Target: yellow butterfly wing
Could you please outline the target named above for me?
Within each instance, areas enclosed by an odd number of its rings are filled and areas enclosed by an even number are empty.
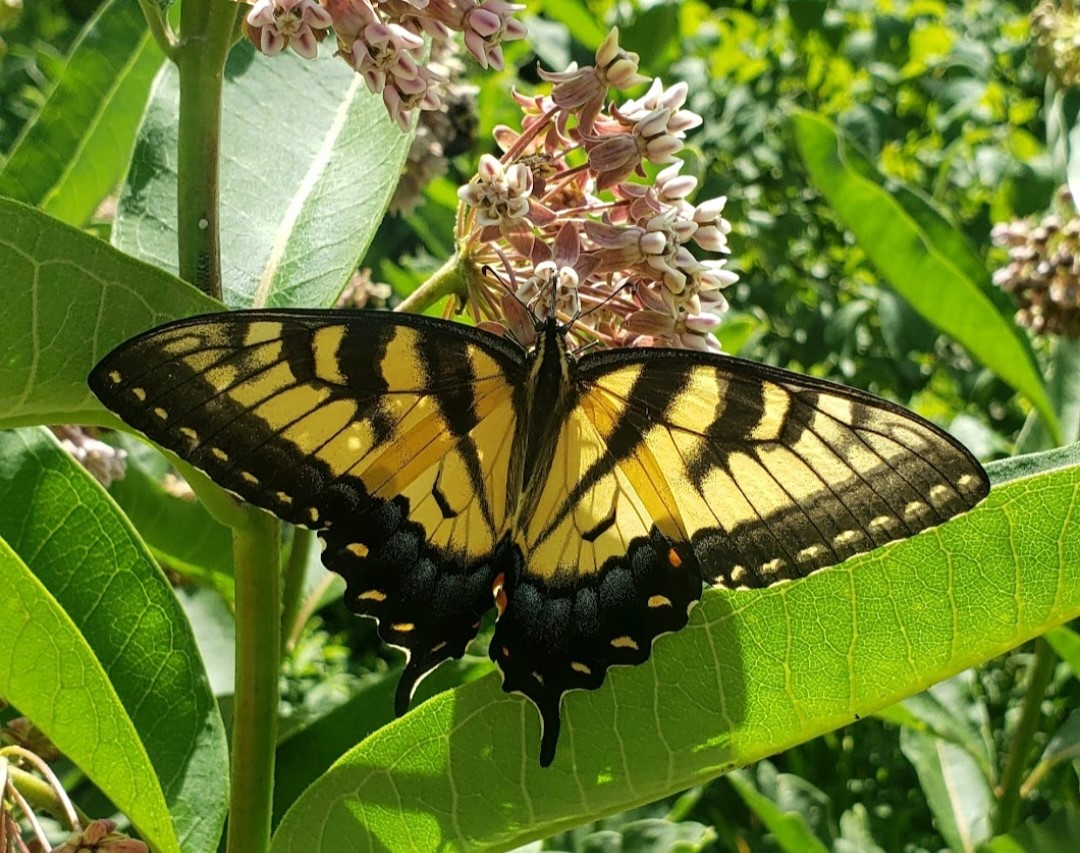
[[[731,587],[758,587],[795,578],[940,523],[978,503],[989,489],[980,464],[954,439],[918,416],[874,396],[778,369],[721,356],[672,350],[619,350],[587,356],[571,367],[577,402],[563,424],[545,480],[528,496],[515,533],[516,581],[508,586],[490,652],[505,673],[505,689],[523,692],[539,707],[544,723],[541,763],[550,763],[558,736],[560,700],[566,690],[599,687],[609,666],[644,662],[657,635],[681,629],[705,582]]]
[[[255,311],[209,315],[167,325],[121,345],[96,366],[89,383],[100,399],[132,426],[201,469],[223,487],[290,522],[318,530],[325,545],[323,561],[347,580],[346,602],[354,611],[378,617],[380,637],[408,652],[410,659],[398,689],[397,710],[403,714],[418,679],[444,659],[461,656],[492,603],[495,549],[508,528],[518,487],[511,482],[511,460],[524,358],[520,347],[462,325],[377,312]]]

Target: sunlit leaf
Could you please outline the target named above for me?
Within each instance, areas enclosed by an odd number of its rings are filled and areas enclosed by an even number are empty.
[[[100,486],[43,430],[0,431],[0,533],[9,551],[0,568],[0,690],[103,790],[160,850],[201,853],[215,848],[226,813],[228,760],[223,726],[189,627],[170,587],[135,533]]]
[[[488,677],[439,696],[371,735],[312,785],[286,815],[274,839],[274,852],[283,853],[315,838],[332,838],[337,848],[395,849],[410,844],[445,850],[505,849],[685,788],[855,720],[989,658],[1080,614],[1080,446],[1037,457],[1044,472],[998,485],[980,507],[943,526],[792,583],[761,591],[707,592],[684,631],[658,640],[649,665],[612,671],[603,690],[570,694],[564,702],[564,730],[553,766],[538,767],[539,724],[534,709],[522,698],[501,693],[497,677]]]

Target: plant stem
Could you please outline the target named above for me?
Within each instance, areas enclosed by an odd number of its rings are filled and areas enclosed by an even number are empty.
[[[271,822],[278,702],[279,651],[280,644],[279,525],[276,519],[252,507],[247,507],[248,524],[233,529],[236,627],[236,671],[232,750],[231,800],[227,836],[227,853],[265,853],[269,846]]]
[[[54,787],[31,773],[9,765],[7,772],[11,781],[25,799],[35,810],[46,812],[63,824],[68,820],[68,808],[73,809],[80,823],[85,826],[91,819],[85,812],[73,803],[65,803]]]
[[[178,149],[178,266],[180,276],[219,301],[222,295],[219,226],[219,167],[222,89],[225,61],[233,40],[235,25],[242,6],[221,0],[185,0],[181,10],[181,38],[173,54],[178,67],[180,80],[180,103]]]
[[[1012,740],[1000,786],[996,824],[997,834],[1006,833],[1018,824],[1021,800],[1020,791],[1028,758],[1041,719],[1041,704],[1053,676],[1057,660],[1056,654],[1046,640],[1040,637],[1036,641],[1035,659],[1030,668],[1027,688],[1019,724]]]
[[[395,310],[405,313],[421,313],[444,297],[453,294],[465,295],[466,289],[460,256],[456,252],[428,279],[416,290],[400,303]]]
[[[297,526],[294,530],[288,559],[285,567],[282,616],[281,647],[282,656],[287,652],[294,633],[294,627],[300,608],[307,568],[307,559],[314,532]]]
[[[151,0],[138,0],[141,9],[147,22],[149,30],[155,42],[167,58],[174,57],[177,41],[162,7]]]

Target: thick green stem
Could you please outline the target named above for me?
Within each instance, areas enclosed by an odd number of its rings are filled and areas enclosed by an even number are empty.
[[[248,524],[233,529],[233,544],[235,587],[236,651],[235,702],[233,723],[231,797],[227,839],[227,853],[264,853],[269,848],[277,725],[281,602],[279,576],[279,527],[278,520],[250,506]]]
[[[1020,721],[1011,743],[1001,781],[996,824],[997,833],[1006,833],[1018,824],[1021,801],[1020,792],[1028,759],[1041,720],[1041,704],[1052,678],[1058,657],[1045,639],[1039,638],[1036,642],[1035,659],[1030,669],[1028,683]]]
[[[287,652],[294,635],[294,627],[300,608],[306,577],[309,551],[314,533],[304,528],[296,527],[294,531],[288,559],[285,567],[282,616],[281,621],[282,626],[281,649],[283,655]]]
[[[464,296],[466,292],[465,276],[460,256],[455,253],[423,284],[401,303],[397,306],[396,310],[405,313],[421,313],[444,297],[454,294]]]
[[[219,227],[219,166],[222,90],[225,61],[233,40],[236,21],[242,7],[227,0],[185,0],[181,12],[180,42],[173,53],[180,75],[180,104],[178,150],[178,265],[180,276],[215,298],[222,299]]]

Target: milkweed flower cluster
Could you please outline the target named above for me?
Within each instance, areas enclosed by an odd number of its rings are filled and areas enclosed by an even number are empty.
[[[1034,65],[1052,78],[1059,86],[1067,88],[1076,86],[1080,79],[1080,16],[1072,3],[1061,4],[1052,0],[1041,0],[1030,14]]]
[[[609,89],[623,90],[651,82],[638,73],[639,56],[619,48],[617,30],[613,30],[596,52],[596,65],[540,74],[553,87],[548,95],[513,94],[524,113],[520,131],[500,126],[494,134],[503,156],[483,155],[475,179],[459,190],[458,257],[473,313],[487,326],[507,330],[527,346],[536,336],[531,316],[546,316],[554,287],[561,320],[574,320],[569,332],[579,342],[614,346],[663,345],[702,350],[720,349],[712,334],[728,306],[721,292],[738,277],[724,267],[730,223],[723,217],[725,197],[694,203],[688,201],[698,181],[680,173],[683,163],[676,155],[683,147],[686,133],[702,123],[701,117],[686,108],[688,88],[683,82],[669,87],[656,78],[641,97],[607,105]]]
[[[456,33],[462,34],[466,48],[483,68],[503,69],[504,63],[502,43],[526,36],[526,26],[513,16],[526,7],[503,0],[321,0],[256,0],[245,19],[245,29],[250,40],[264,53],[272,55],[288,48],[309,59],[317,54],[318,44],[330,31],[337,37],[337,53],[362,76],[370,92],[381,96],[390,116],[405,130],[409,130],[414,110],[437,110],[441,103],[436,86],[447,81],[424,63],[426,38],[431,39],[434,54]]]
[[[1074,340],[1080,340],[1080,218],[1075,214],[1071,195],[1067,189],[1058,194],[1057,211],[1051,212],[1036,223],[1030,220],[1019,220],[995,225],[991,233],[995,245],[1008,249],[1008,262],[993,273],[993,282],[1016,299],[1018,307],[1015,317],[1017,323],[1038,335],[1057,335]]]

